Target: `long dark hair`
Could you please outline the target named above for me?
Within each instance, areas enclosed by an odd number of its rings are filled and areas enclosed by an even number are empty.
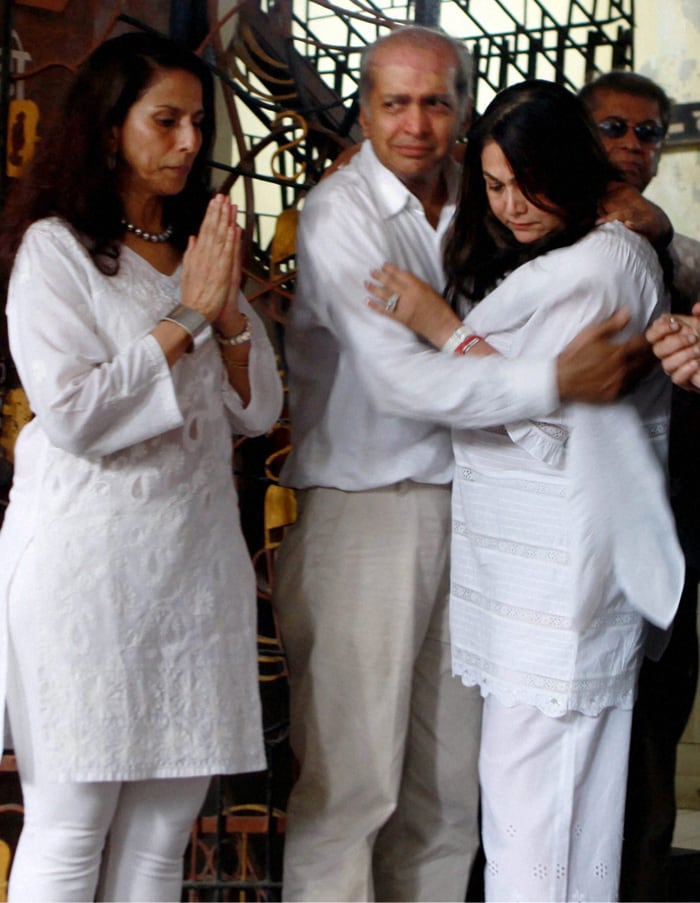
[[[174,226],[172,242],[183,251],[189,235],[198,232],[209,195],[207,162],[214,133],[214,101],[213,80],[207,66],[195,55],[167,39],[150,33],[132,32],[107,40],[97,48],[80,67],[69,88],[53,128],[40,144],[38,152],[25,175],[13,186],[2,220],[0,240],[0,261],[7,277],[24,232],[32,222],[47,216],[59,216],[74,228],[90,252],[97,267],[108,275],[116,274],[119,264],[119,248],[124,229],[121,223],[123,213],[116,172],[107,149],[113,127],[123,124],[129,110],[147,88],[158,70],[184,70],[193,74],[201,82],[203,99],[202,144],[182,193],[164,199],[164,220]]]
[[[609,182],[615,175],[584,104],[564,87],[542,80],[531,80],[507,88],[497,95],[469,132],[460,202],[445,248],[445,266],[448,282],[448,298],[460,294],[479,301],[505,274],[526,261],[554,248],[570,245],[591,230],[598,216],[598,205]],[[531,244],[519,244],[508,229],[491,212],[485,188],[481,159],[482,150],[488,141],[496,142],[508,160],[520,189],[531,203],[563,217],[564,227]]]

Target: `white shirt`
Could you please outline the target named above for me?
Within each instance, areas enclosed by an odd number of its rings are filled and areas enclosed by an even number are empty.
[[[457,166],[448,166],[449,199],[434,230],[418,200],[377,158],[368,140],[349,164],[315,187],[305,202],[297,234],[298,282],[285,339],[289,378],[292,450],[281,475],[284,483],[299,488],[322,486],[359,491],[407,480],[444,485],[452,479],[453,461],[448,426],[494,425],[516,417],[545,414],[557,405],[556,374],[553,360],[477,360],[440,354],[417,338],[411,331],[369,309],[364,284],[372,270],[388,261],[406,269],[443,291],[442,242],[454,212],[458,175]]]
[[[241,530],[232,469],[232,432],[256,435],[271,427],[280,412],[282,393],[274,355],[261,322],[242,298],[253,332],[250,362],[252,399],[246,408],[230,385],[213,337],[171,367],[150,331],[180,300],[180,268],[169,277],[123,246],[117,276],[100,274],[83,246],[61,220],[49,219],[31,225],[19,249],[9,286],[8,311],[11,350],[35,417],[20,433],[15,449],[15,478],[0,538],[0,602],[4,612],[12,577],[29,547],[39,566],[22,580],[27,592],[18,600],[34,625],[36,660],[22,665],[38,669],[40,723],[32,726],[39,758],[53,780],[124,780],[248,771],[264,767],[257,667],[255,578]],[[7,630],[1,630],[0,686],[5,687]]]
[[[462,430],[454,433],[456,467],[453,494],[451,625],[454,671],[468,684],[480,684],[483,694],[494,693],[502,702],[530,704],[555,717],[573,709],[593,716],[610,704],[631,708],[645,637],[644,615],[665,628],[673,619],[683,582],[684,567],[665,487],[664,460],[668,429],[670,385],[659,367],[630,394],[612,406],[568,405],[542,420],[507,424],[502,430]],[[659,261],[648,242],[616,222],[597,228],[573,246],[553,251],[519,267],[468,315],[465,322],[507,356],[550,349],[557,354],[585,325],[601,321],[625,304],[632,318],[621,338],[640,332],[666,308]]]

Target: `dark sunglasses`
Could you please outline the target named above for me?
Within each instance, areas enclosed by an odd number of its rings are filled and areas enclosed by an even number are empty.
[[[643,143],[658,143],[663,139],[665,132],[664,128],[656,123],[652,122],[641,123],[634,126],[629,126],[623,119],[616,117],[610,117],[597,124],[598,129],[608,138],[613,139],[618,139],[626,135],[631,127],[639,142]]]

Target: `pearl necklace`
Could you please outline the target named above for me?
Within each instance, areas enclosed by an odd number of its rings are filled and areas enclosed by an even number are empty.
[[[151,233],[144,230],[123,219],[120,221],[127,231],[144,240],[155,243],[163,243],[168,241],[172,236],[174,229],[172,225],[167,226],[166,229],[159,233]]]

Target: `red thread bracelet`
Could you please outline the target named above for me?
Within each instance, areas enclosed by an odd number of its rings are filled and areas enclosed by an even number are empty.
[[[472,334],[463,339],[454,350],[454,353],[462,355],[469,351],[473,346],[483,339],[480,335]]]

